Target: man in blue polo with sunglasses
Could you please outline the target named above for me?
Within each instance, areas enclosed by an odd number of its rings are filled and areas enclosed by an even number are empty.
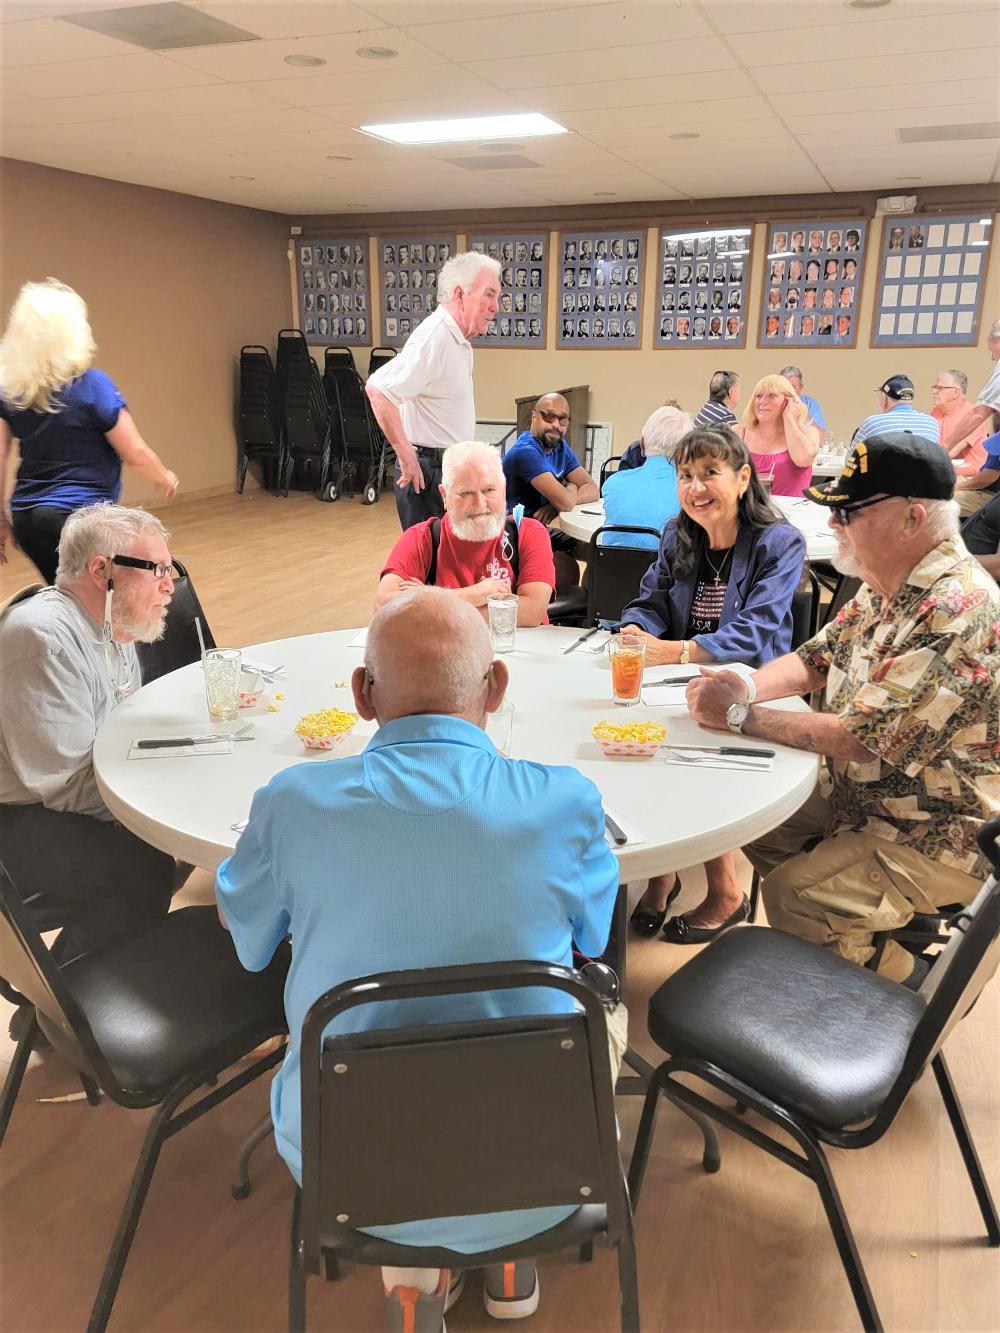
[[[959,537],[953,465],[939,444],[907,431],[891,431],[856,442],[841,476],[804,494],[829,509],[839,548],[834,563],[842,574],[862,580],[857,593],[813,639],[744,679],[731,672],[708,673],[688,687],[688,708],[696,721],[818,753],[828,760],[829,778],[788,822],[744,849],[761,875],[769,924],[820,944],[862,965],[873,957],[877,935],[905,926],[914,914],[972,901],[989,869],[975,842],[982,823],[1000,810],[1000,589]],[[877,968],[884,976],[918,989],[930,964],[888,939]],[[762,706],[764,701],[825,689],[822,712],[785,712]]]

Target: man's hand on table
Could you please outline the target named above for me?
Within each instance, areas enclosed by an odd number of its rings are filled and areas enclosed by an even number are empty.
[[[687,707],[692,718],[701,725],[720,730],[727,729],[726,712],[733,703],[746,702],[749,696],[746,681],[740,674],[729,670],[711,671],[702,668],[700,677],[688,683],[686,690]]]

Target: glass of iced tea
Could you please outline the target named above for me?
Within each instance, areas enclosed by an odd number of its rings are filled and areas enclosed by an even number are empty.
[[[630,706],[640,703],[645,653],[645,641],[635,642],[623,641],[620,636],[616,635],[609,640],[609,648],[611,668],[613,700],[616,705]]]

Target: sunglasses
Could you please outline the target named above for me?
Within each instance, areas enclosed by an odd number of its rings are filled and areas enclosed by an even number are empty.
[[[883,495],[874,498],[859,502],[849,506],[831,506],[831,515],[835,523],[839,526],[847,527],[850,523],[852,515],[859,511],[882,503],[887,500],[903,498],[910,502],[913,497],[906,497],[887,495]]]
[[[562,425],[568,424],[570,419],[569,414],[565,414],[542,410],[537,410],[537,414],[542,420],[548,424],[553,424],[558,423]]]

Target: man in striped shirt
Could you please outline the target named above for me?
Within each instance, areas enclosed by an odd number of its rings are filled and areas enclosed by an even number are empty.
[[[938,421],[929,414],[914,409],[912,403],[914,388],[912,381],[906,375],[895,375],[888,378],[876,391],[880,396],[880,409],[878,413],[868,416],[854,432],[852,443],[895,431],[906,431],[935,443],[940,443],[940,427]]]
[[[734,409],[738,406],[741,394],[741,378],[736,372],[725,370],[717,370],[711,377],[709,388],[709,398],[694,418],[695,426],[706,427],[735,424],[736,420]]]

